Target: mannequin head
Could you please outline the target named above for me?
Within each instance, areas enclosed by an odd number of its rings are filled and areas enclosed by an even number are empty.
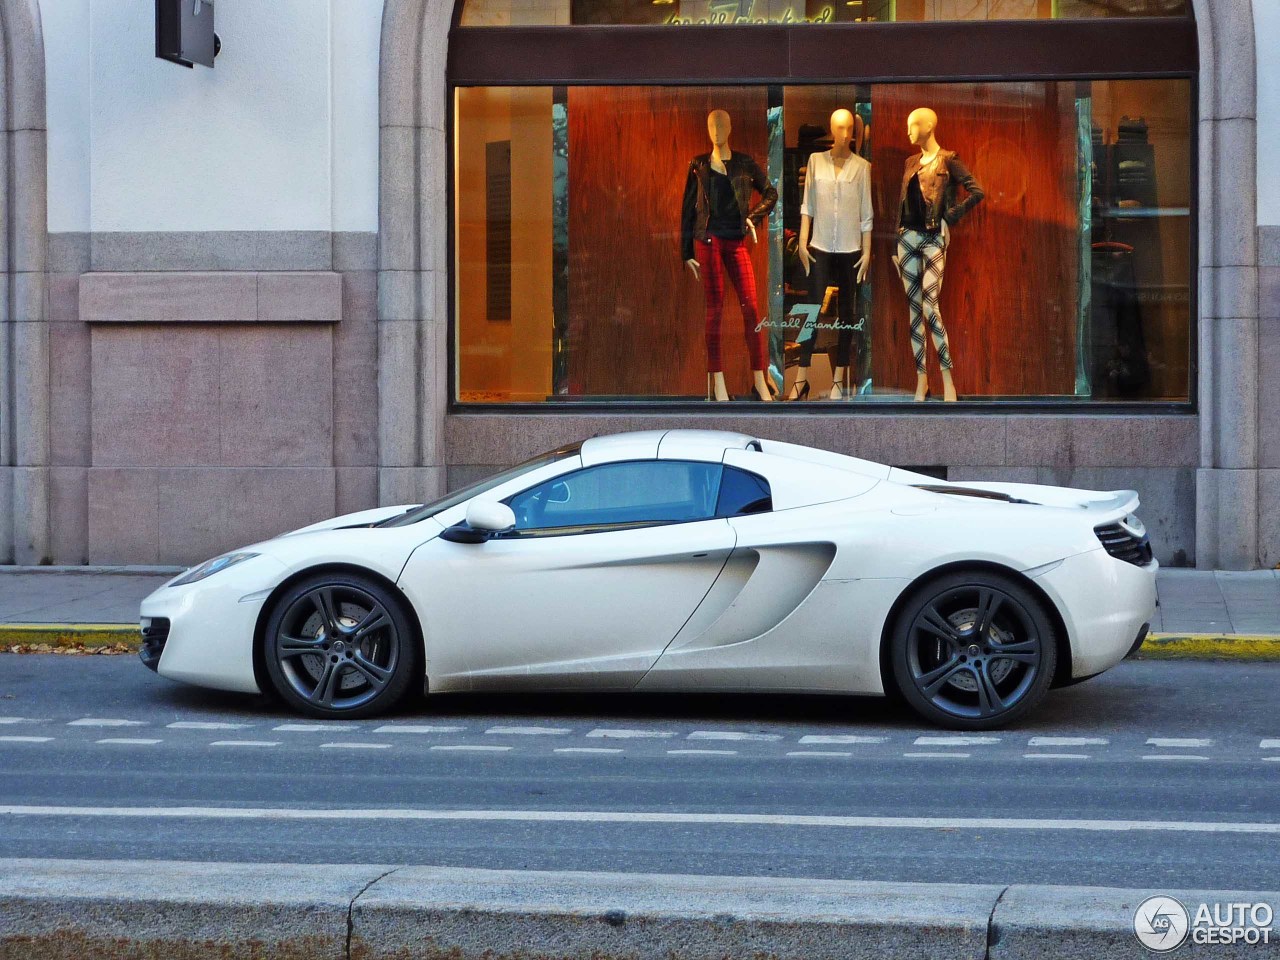
[[[708,134],[713,145],[717,148],[721,148],[727,144],[732,129],[729,115],[725,110],[718,109],[712,111],[707,118],[707,124]]]
[[[830,118],[830,129],[833,140],[833,151],[838,154],[844,154],[848,153],[855,134],[855,120],[851,111],[842,108],[835,111]]]
[[[909,141],[924,150],[934,141],[934,135],[938,120],[936,113],[932,109],[922,107],[914,110],[910,113],[907,123]]]

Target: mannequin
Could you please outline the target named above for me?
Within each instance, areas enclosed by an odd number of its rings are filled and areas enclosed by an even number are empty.
[[[725,110],[713,110],[706,119],[712,150],[693,159],[688,172],[682,211],[682,255],[695,280],[702,281],[706,305],[705,330],[708,361],[708,399],[729,400],[721,363],[721,322],[726,277],[737,293],[751,365],[753,399],[772,401],[773,384],[766,376],[768,365],[764,330],[759,321],[755,275],[746,240],[757,241],[757,229],[777,202],[777,191],[751,156],[730,149],[731,119]],[[761,198],[753,208],[750,203],[754,191]]]
[[[908,117],[908,138],[921,151],[906,160],[897,220],[898,248],[893,258],[909,302],[912,344],[917,372],[916,402],[928,398],[925,323],[929,327],[939,359],[946,401],[955,401],[957,397],[952,375],[953,360],[948,337],[938,307],[951,228],[985,196],[975,177],[953,152],[942,149],[936,138],[937,114],[929,108],[916,108]],[[965,187],[965,200],[956,203],[956,185]]]
[[[801,224],[797,251],[806,274],[812,278],[813,299],[825,308],[830,288],[839,289],[839,325],[836,362],[829,399],[843,399],[845,374],[849,365],[859,287],[867,277],[871,259],[871,241],[874,217],[870,190],[871,164],[852,149],[857,124],[853,112],[840,108],[829,117],[833,144],[831,150],[809,156],[801,211]],[[808,371],[816,336],[804,342],[797,374],[787,400],[800,400],[808,398]]]

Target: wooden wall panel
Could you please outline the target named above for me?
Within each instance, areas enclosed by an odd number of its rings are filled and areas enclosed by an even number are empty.
[[[897,248],[894,227],[905,160],[914,151],[905,135],[910,110],[925,105],[939,114],[938,140],[969,165],[986,191],[986,199],[953,230],[940,308],[949,335],[960,396],[1073,395],[1075,378],[1078,248],[1074,83],[1030,82],[993,84],[879,84],[872,89],[874,203],[877,210],[874,264],[873,377],[877,387],[913,391],[916,378],[910,343],[907,300],[890,258]],[[942,393],[936,358],[930,337],[930,383],[935,397]]]
[[[682,261],[680,250],[681,205],[689,160],[710,149],[705,120],[710,109],[727,109],[733,122],[731,148],[751,154],[764,168],[767,160],[767,91],[764,87],[700,88],[574,87],[569,89],[569,154],[568,377],[571,396],[706,396],[706,368],[703,291]],[[724,371],[731,394],[745,394],[750,378],[739,307],[729,288],[722,327]],[[761,313],[766,313],[767,249],[763,228],[753,255]]]

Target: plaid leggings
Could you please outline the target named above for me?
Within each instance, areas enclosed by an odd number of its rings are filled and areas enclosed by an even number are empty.
[[[942,233],[928,233],[904,228],[899,235],[898,253],[901,277],[909,304],[911,337],[917,373],[925,373],[926,342],[925,325],[927,321],[942,368],[949,371],[952,367],[948,338],[939,310],[939,300],[945,267],[946,245]]]
[[[743,320],[745,338],[753,371],[765,369],[765,331],[756,329],[759,324],[755,274],[745,241],[711,237],[709,242],[697,242],[697,254],[704,289],[706,308],[705,332],[709,372],[722,372],[721,345],[721,321],[723,312],[725,276],[726,272],[737,294]]]

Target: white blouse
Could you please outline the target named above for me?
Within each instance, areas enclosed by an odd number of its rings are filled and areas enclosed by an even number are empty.
[[[860,251],[862,232],[872,232],[874,219],[870,183],[871,163],[854,153],[846,160],[841,170],[837,171],[830,151],[811,154],[808,163],[801,212],[812,219],[809,245],[828,253],[850,253]]]

